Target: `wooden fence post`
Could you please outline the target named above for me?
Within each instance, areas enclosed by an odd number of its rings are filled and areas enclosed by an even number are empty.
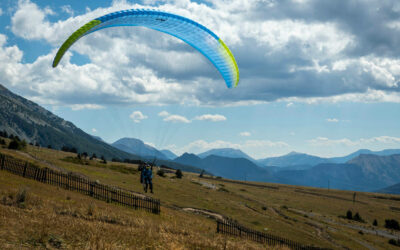
[[[43,170],[42,181],[44,183],[48,183],[46,182],[47,180],[47,168],[44,168]]]
[[[5,155],[0,155],[0,165],[2,171],[4,169],[5,161]]]
[[[94,192],[94,185],[91,181],[90,186],[90,196],[92,196],[93,198]]]
[[[28,163],[26,162],[24,166],[23,172],[22,176],[25,177]]]

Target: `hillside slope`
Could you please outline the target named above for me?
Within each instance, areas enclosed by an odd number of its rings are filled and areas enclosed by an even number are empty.
[[[59,149],[64,146],[75,147],[80,152],[86,152],[90,154],[95,153],[99,158],[102,154],[107,159],[115,158],[126,159],[134,159],[138,158],[137,156],[124,152],[113,147],[104,142],[97,140],[77,127],[73,124],[55,115],[33,102],[14,94],[0,84],[0,131],[5,130],[7,133],[17,135],[21,138],[33,143],[38,143],[46,148],[50,144],[52,148]]]
[[[397,239],[397,234],[384,228],[384,220],[389,218],[400,220],[400,215],[396,210],[398,201],[391,195],[364,193],[358,193],[354,204],[352,200],[353,192],[271,184],[240,182],[230,182],[217,178],[199,178],[198,174],[183,172],[183,179],[177,179],[173,173],[167,173],[165,177],[154,175],[154,193],[150,195],[161,200],[162,207],[160,216],[103,202],[72,192],[28,180],[0,171],[0,214],[6,215],[0,221],[0,240],[0,245],[8,244],[13,248],[18,248],[21,243],[28,247],[44,247],[55,242],[61,242],[63,248],[144,248],[177,249],[175,248],[220,249],[226,245],[228,249],[265,249],[266,246],[223,235],[216,234],[216,222],[207,217],[209,213],[224,215],[237,221],[247,227],[303,243],[333,249],[360,249],[364,248],[385,249],[394,249],[388,243],[388,239]],[[0,147],[0,153],[31,161],[39,166],[53,166],[84,175],[103,184],[116,186],[139,193],[143,191],[136,165],[111,162],[104,164],[92,159],[82,164],[65,161],[66,157],[74,157],[74,154],[29,146],[24,152],[9,150]],[[1,202],[5,196],[7,204],[10,196],[15,197],[18,190],[25,187],[33,199],[26,202],[26,209],[21,209],[14,205],[5,205]],[[349,208],[360,214],[366,223],[350,221],[337,216],[344,215]],[[378,222],[378,227],[370,228],[375,218]],[[16,225],[11,228],[4,225]]]

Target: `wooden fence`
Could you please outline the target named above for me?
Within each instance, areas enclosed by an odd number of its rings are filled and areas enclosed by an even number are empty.
[[[301,250],[321,250],[327,248],[321,248],[312,246],[308,246],[295,242],[291,240],[276,236],[263,232],[258,231],[247,228],[235,222],[227,221],[217,220],[217,233],[227,234],[228,235],[242,237],[246,239],[254,241],[265,244],[270,246],[274,246],[279,245],[286,246],[292,249]]]
[[[91,181],[88,179],[77,176],[72,173],[64,173],[47,168],[40,168],[27,162],[8,156],[0,154],[0,169],[5,170],[20,176],[64,188],[68,190],[77,191],[79,192],[97,199],[105,201],[109,203],[116,203],[128,207],[136,209],[142,209],[156,214],[160,214],[160,200],[149,197],[142,197],[117,188]]]

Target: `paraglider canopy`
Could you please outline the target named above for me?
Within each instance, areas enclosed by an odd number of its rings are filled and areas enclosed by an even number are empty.
[[[122,11],[114,12],[95,19],[89,22],[74,32],[62,45],[59,49],[53,61],[53,67],[56,67],[69,47],[82,37],[98,30],[110,27],[121,26],[141,26],[167,33],[180,39],[194,47],[211,61],[221,74],[229,88],[236,87],[239,81],[239,72],[237,64],[233,55],[224,42],[216,35],[211,31],[202,25],[194,21],[184,17],[164,12],[151,10],[132,9]]]

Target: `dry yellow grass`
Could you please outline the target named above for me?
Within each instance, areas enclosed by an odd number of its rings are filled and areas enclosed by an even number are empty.
[[[184,173],[183,179],[175,179],[171,173],[165,179],[154,174],[155,198],[161,199],[162,205],[161,216],[152,215],[111,205],[76,194],[68,192],[70,197],[74,196],[74,208],[82,214],[88,209],[88,204],[93,203],[100,218],[112,215],[116,216],[137,217],[147,222],[145,231],[125,226],[99,221],[92,221],[68,215],[52,215],[58,217],[79,220],[92,226],[86,226],[94,230],[93,225],[107,227],[96,233],[96,237],[104,238],[109,247],[124,247],[134,244],[143,249],[149,244],[150,248],[161,248],[165,246],[172,248],[215,248],[220,249],[225,247],[225,237],[215,234],[215,222],[201,216],[181,211],[176,208],[196,208],[208,210],[225,215],[248,227],[280,236],[306,244],[312,244],[323,247],[360,249],[364,248],[389,249],[394,247],[388,244],[388,237],[375,235],[375,230],[379,230],[391,237],[400,236],[397,232],[390,232],[383,227],[385,219],[395,219],[400,221],[400,212],[392,208],[400,208],[400,201],[385,199],[377,199],[376,196],[389,197],[387,195],[357,192],[357,202],[353,204],[352,200],[353,192],[271,184],[279,189],[262,188],[199,178],[197,174]],[[138,192],[144,192],[139,182],[139,175],[135,170],[128,174],[111,168],[121,166],[136,169],[137,165],[110,162],[106,165],[93,161],[88,165],[79,165],[63,161],[64,158],[74,154],[29,146],[25,153],[1,149],[0,151],[42,166],[52,165],[67,170],[81,173],[94,180],[98,180],[102,183],[114,185]],[[72,201],[67,201],[63,198],[56,199],[38,189],[41,199],[52,201],[44,207],[56,213],[53,206],[64,204],[71,206]],[[262,245],[237,239],[228,238],[226,245],[231,248],[258,248]],[[339,215],[344,215],[349,209],[360,214],[367,223],[362,223],[339,218]],[[159,236],[148,236],[155,245],[142,239],[141,243],[133,239],[122,240],[132,234],[147,235],[148,230]],[[112,228],[125,229],[131,233],[117,232],[122,235],[116,243],[107,236]],[[83,248],[91,247],[84,237],[70,241],[85,245],[68,245]],[[26,180],[10,185],[17,190]],[[372,227],[373,219],[378,219],[378,227]],[[217,189],[207,188],[204,184],[214,185]],[[187,232],[174,234],[178,228]],[[32,190],[28,193],[34,195],[36,191]],[[163,227],[175,228],[169,231]],[[83,202],[75,202],[80,198]],[[56,192],[67,192],[62,190]]]
[[[28,248],[99,249],[224,249],[263,249],[261,245],[251,242],[222,236],[215,233],[215,226],[213,222],[202,217],[165,208],[160,216],[109,204],[86,197],[77,193],[29,180],[1,171],[0,176],[0,245],[2,249]],[[17,198],[21,196],[22,190],[26,191],[26,197],[18,202]]]

